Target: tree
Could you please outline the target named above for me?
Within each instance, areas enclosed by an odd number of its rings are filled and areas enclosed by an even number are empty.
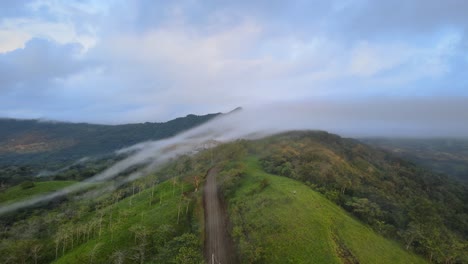
[[[88,263],[93,264],[95,260],[95,258],[99,251],[102,245],[102,243],[96,243],[93,247],[91,251],[88,254]]]
[[[121,250],[115,250],[112,254],[110,258],[113,263],[116,264],[123,264],[125,260],[126,252],[127,251]]]
[[[173,177],[172,179],[173,189],[173,197],[175,194],[175,190],[177,183],[178,185],[178,181],[177,177]]]
[[[54,239],[55,251],[55,258],[57,261],[58,257],[58,251],[62,238],[61,234],[57,232],[55,235]]]
[[[370,224],[376,223],[374,222],[378,220],[382,213],[378,204],[374,203],[370,201],[366,198],[361,198],[353,197],[352,200],[347,202],[346,205],[347,206],[351,207],[352,212],[354,213],[363,220]]]
[[[134,256],[133,254],[133,259],[137,260],[141,263],[144,263],[146,252],[146,248],[148,244],[148,236],[150,233],[150,229],[145,226],[139,224],[131,227],[129,230],[134,233],[135,242],[136,246],[133,248],[135,252]],[[139,243],[136,242],[138,241]]]
[[[40,242],[34,242],[36,243],[32,244],[30,250],[35,264],[37,264],[37,263],[39,256],[39,252],[41,251],[42,247],[42,245],[38,243]]]
[[[155,187],[156,185],[159,181],[157,177],[153,178],[155,179],[151,179],[151,187],[152,185],[151,193],[150,204],[151,206],[154,198]]]
[[[194,175],[196,176],[193,176],[195,189],[195,192],[198,192],[199,186],[201,182],[201,180],[199,176],[198,175]]]
[[[173,226],[166,224],[162,224],[164,225],[159,226],[155,233],[155,240],[156,244],[160,247],[164,245],[175,233],[175,230]]]
[[[137,238],[138,240],[139,241],[146,241],[148,234],[150,233],[148,228],[146,226],[139,224],[137,224],[132,226],[128,229],[133,233],[134,233],[134,243],[137,244]]]
[[[162,249],[159,255],[161,259],[165,260],[169,263],[202,263],[203,259],[200,249],[199,238],[198,240],[197,236],[191,233],[185,233],[180,236],[174,238],[166,244]]]

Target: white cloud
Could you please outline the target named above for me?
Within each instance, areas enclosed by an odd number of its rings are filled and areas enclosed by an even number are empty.
[[[453,59],[461,54],[461,43],[467,39],[463,34],[464,20],[448,29],[443,28],[453,7],[443,9],[444,15],[431,22],[430,17],[417,13],[426,19],[411,29],[412,35],[400,34],[408,20],[402,19],[401,23],[387,25],[380,12],[377,18],[372,14],[388,4],[381,4],[347,0],[324,4],[312,13],[302,12],[315,4],[297,3],[285,6],[239,1],[234,4],[218,4],[194,1],[184,2],[119,2],[83,1],[64,2],[52,0],[40,0],[29,6],[30,15],[7,16],[0,21],[0,53],[6,54],[23,46],[30,39],[40,37],[62,44],[79,43],[84,47],[79,54],[73,55],[94,68],[71,70],[57,79],[57,74],[44,75],[47,85],[22,88],[54,95],[56,109],[52,112],[45,107],[50,101],[30,103],[26,97],[20,105],[35,108],[54,119],[67,119],[67,115],[74,113],[72,118],[94,121],[120,122],[145,121],[153,116],[153,120],[162,120],[179,115],[227,110],[237,106],[271,101],[294,100],[315,96],[330,97],[360,96],[405,93],[408,87],[414,87],[415,94],[425,94],[427,80],[456,85],[455,81],[445,80],[450,73],[466,70],[454,66]],[[66,65],[45,65],[56,63],[45,58],[43,67],[57,72]],[[18,64],[21,78],[28,79],[27,68]],[[13,76],[12,67],[4,66],[3,76]],[[377,20],[382,30],[374,30],[374,25],[368,23]],[[435,22],[434,30],[419,32],[418,28],[428,29]],[[402,17],[412,13],[413,3]]]
[[[381,46],[373,45],[368,42],[362,42],[357,44],[355,48],[351,51],[350,66],[349,65],[350,74],[356,75],[362,77],[369,77],[383,71],[391,69],[403,63],[408,59],[411,55],[407,48],[395,47],[391,45]]]
[[[0,29],[0,53],[3,53],[15,50],[16,49],[25,47],[24,46],[24,45],[31,37],[30,35],[24,32],[19,32],[11,30]]]
[[[23,48],[26,42],[33,38],[44,38],[53,40],[61,44],[74,43],[79,43],[84,47],[84,51],[94,46],[97,40],[94,36],[87,34],[83,34],[77,33],[73,24],[58,22],[51,22],[35,19],[21,18],[5,19],[0,25],[0,36],[3,41],[1,43],[5,43],[0,46],[0,52],[8,52],[19,48]]]

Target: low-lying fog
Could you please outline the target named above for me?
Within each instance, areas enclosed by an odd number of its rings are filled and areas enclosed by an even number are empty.
[[[130,174],[121,184],[141,177],[170,159],[182,154],[191,153],[194,149],[209,145],[203,143],[212,140],[226,142],[241,138],[257,138],[290,130],[322,130],[348,137],[364,137],[375,136],[398,137],[468,137],[468,99],[443,98],[441,99],[407,99],[377,100],[356,102],[322,101],[306,101],[290,103],[280,103],[258,106],[246,106],[244,109],[220,116],[202,125],[168,139],[143,143],[118,151],[132,153],[125,159],[118,162],[104,171],[84,181],[51,194],[36,197],[0,208],[0,215],[9,212],[45,201],[85,188],[88,182],[109,180],[131,166],[139,164],[146,164],[143,170]],[[107,187],[101,191],[111,191],[113,187]]]

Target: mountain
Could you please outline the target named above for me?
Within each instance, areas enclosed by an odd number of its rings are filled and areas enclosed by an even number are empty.
[[[78,160],[84,157],[109,154],[116,150],[144,141],[166,138],[199,125],[213,118],[220,113],[199,116],[195,115],[189,115],[162,123],[146,123],[115,125],[102,125],[83,123],[71,123],[34,120],[0,119],[0,165],[32,165],[39,164],[43,167],[58,165],[54,167],[61,167],[65,163]]]
[[[0,253],[3,263],[114,263],[202,263],[203,258],[208,263],[218,258],[204,246],[211,228],[205,212],[210,212],[205,197],[207,175],[215,176],[221,215],[227,219],[221,230],[233,245],[234,260],[243,263],[467,263],[468,213],[468,190],[466,186],[387,152],[354,140],[319,131],[294,131],[256,140],[239,140],[175,159],[144,177],[124,184],[112,191],[98,192],[99,187],[117,186],[119,179],[90,186],[90,191],[80,191],[34,207],[0,216]],[[21,184],[7,189],[2,197],[2,203],[8,203],[8,199],[24,199],[26,193],[46,193],[58,187],[59,181]]]
[[[385,138],[364,138],[359,140],[361,141],[393,153],[398,156],[416,163],[417,164],[440,173],[446,174],[456,179],[464,182],[468,182],[468,139],[458,138],[457,139],[451,138],[419,139]]]

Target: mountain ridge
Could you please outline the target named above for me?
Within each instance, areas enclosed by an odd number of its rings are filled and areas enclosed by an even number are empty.
[[[44,162],[44,156],[51,162],[59,162],[75,160],[87,156],[102,155],[143,141],[163,139],[199,125],[221,114],[221,112],[203,115],[189,115],[164,122],[151,122],[115,125],[108,125],[84,123],[59,122],[45,122],[35,119],[24,119],[0,118],[0,164],[20,164]]]

